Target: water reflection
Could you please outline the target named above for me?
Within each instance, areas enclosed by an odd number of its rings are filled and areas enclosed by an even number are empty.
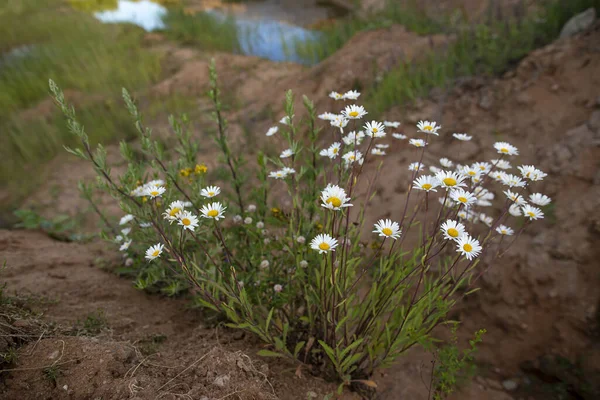
[[[116,9],[107,11],[97,12],[94,14],[96,18],[105,23],[131,23],[141,27],[147,31],[151,31],[159,29],[164,29],[165,26],[161,18],[167,13],[167,9],[160,5],[147,0],[136,1],[120,0]]]

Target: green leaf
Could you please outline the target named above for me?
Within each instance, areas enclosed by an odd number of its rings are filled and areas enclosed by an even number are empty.
[[[265,331],[269,332],[270,323],[272,319],[274,311],[274,309],[273,307],[270,311],[266,320],[265,329]]]
[[[336,368],[337,370],[339,366],[337,359],[336,359],[334,350],[323,341],[322,340],[318,340],[318,342],[324,350]]]
[[[305,341],[300,341],[302,342],[298,342],[295,347],[294,352],[293,354],[295,358],[297,358],[305,343]]]

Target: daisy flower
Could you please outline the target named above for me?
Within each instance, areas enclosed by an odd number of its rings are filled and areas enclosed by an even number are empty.
[[[271,137],[269,136],[273,136],[276,132],[277,133],[279,128],[276,126],[272,126],[274,127],[270,127],[266,133],[266,136]]]
[[[389,219],[384,220],[380,219],[374,226],[375,228],[374,233],[378,233],[380,237],[388,237],[396,240],[401,234],[400,228],[398,223],[394,222]]]
[[[220,218],[224,218],[223,214],[226,209],[220,202],[215,202],[211,204],[205,205],[201,208],[202,217],[207,218],[212,218],[218,221]]]
[[[463,224],[453,220],[448,219],[447,221],[442,224],[440,228],[443,233],[445,239],[452,240],[457,240],[465,234],[465,228]]]
[[[343,140],[346,145],[360,145],[362,142],[365,136],[364,132],[360,131],[357,132],[353,131],[349,133],[344,137],[343,136]]]
[[[344,117],[348,119],[359,119],[363,117],[368,113],[364,108],[363,106],[353,105],[349,105],[341,112]]]
[[[386,153],[386,152],[378,148],[374,148],[371,150],[371,154],[376,155],[385,155]]]
[[[350,90],[343,94],[342,96],[344,100],[357,100],[360,95],[360,94],[358,91],[354,90]]]
[[[446,158],[441,158],[439,161],[442,166],[446,168],[451,168],[454,164],[450,159]]]
[[[417,127],[420,132],[422,132],[430,134],[439,135],[438,130],[442,127],[435,122],[433,121],[420,121],[417,123]]]
[[[199,224],[198,218],[190,212],[188,211],[181,211],[177,216],[178,221],[178,225],[182,226],[184,228],[182,229],[187,229],[191,231],[194,231],[195,229]]]
[[[486,214],[482,213],[480,213],[479,216],[479,220],[489,227],[493,226],[492,225],[494,220],[491,216],[487,216]]]
[[[291,119],[290,117],[286,115],[278,122],[285,125],[291,125]],[[292,117],[293,119],[293,114]]]
[[[518,204],[514,203],[509,208],[509,210],[508,210],[511,215],[515,217],[518,217],[522,215],[520,207]]]
[[[392,136],[396,139],[400,140],[404,140],[407,139],[407,136],[403,134],[397,133],[392,133]]]
[[[347,165],[357,162],[362,163],[362,155],[360,151],[352,151],[343,155],[343,158]]]
[[[273,288],[276,293],[278,293],[282,291],[283,290],[283,286],[279,284],[275,284]]]
[[[539,208],[528,205],[526,205],[522,207],[522,209],[523,215],[531,220],[535,220],[544,218],[544,214],[543,213]]]
[[[506,172],[502,171],[493,171],[489,174],[493,177],[492,178],[499,182],[502,182],[508,175]]]
[[[379,122],[375,121],[370,121],[372,122],[367,122],[364,128],[367,136],[371,137],[376,138],[384,137],[386,133],[385,132],[385,126]]]
[[[118,243],[119,243],[124,239],[122,235],[118,235],[115,237],[115,241]]]
[[[319,251],[319,255],[320,254],[326,253],[330,251],[334,251],[338,244],[338,241],[334,238],[333,238],[328,234],[320,234],[313,238],[310,245],[313,250]]]
[[[323,157],[327,157],[329,156],[328,151],[328,149],[322,149],[319,153],[319,155]]]
[[[551,203],[551,198],[543,194],[539,193],[534,193],[529,196],[529,200],[534,204],[541,206],[545,206]]]
[[[159,243],[147,249],[146,252],[145,258],[151,261],[157,258],[162,254],[164,247],[164,245]]]
[[[473,137],[464,133],[453,133],[453,137],[461,141],[470,141],[472,138]]]
[[[457,246],[457,251],[463,255],[469,260],[471,260],[479,255],[482,249],[481,245],[480,245],[479,241],[471,237],[467,233],[458,239]]]
[[[401,124],[400,122],[396,121],[385,121],[383,122],[384,126],[394,128],[398,128]]]
[[[376,148],[385,149],[389,148],[390,145],[388,144],[376,144],[375,146]]]
[[[532,181],[540,181],[548,175],[542,171],[538,169],[536,169],[531,175],[529,178]]]
[[[501,182],[503,185],[511,187],[524,187],[526,186],[526,182],[524,181],[519,177],[515,175],[509,174],[505,174],[502,179]]]
[[[474,177],[479,177],[480,173],[482,172],[478,169],[471,166],[463,166],[459,171],[459,173],[467,177],[473,178]]]
[[[329,97],[335,100],[342,100],[344,98],[343,95],[335,91],[332,91],[329,95]]]
[[[492,165],[498,168],[503,169],[508,169],[512,168],[511,163],[506,160],[496,159],[492,159],[491,161]]]
[[[319,115],[318,118],[322,120],[330,120],[334,119],[337,115],[329,112],[326,112]]]
[[[464,205],[465,209],[469,207],[477,201],[477,198],[472,193],[468,192],[461,188],[456,188],[458,189],[453,189],[450,193],[450,198],[456,202],[456,203]]]
[[[124,216],[120,219],[119,225],[124,225],[130,222],[136,217],[132,216],[134,215],[128,214]]]
[[[283,153],[280,154],[280,158],[286,158],[291,157],[294,153],[292,149],[287,149],[281,152]]]
[[[145,184],[145,186],[162,186],[166,183],[164,181],[160,179],[155,179],[157,180],[152,180]]]
[[[269,173],[269,177],[272,178],[279,179],[283,179],[285,178],[287,174],[282,170],[276,170],[278,171],[273,171]]]
[[[413,184],[413,188],[420,190],[426,191],[427,192],[431,191],[435,192],[438,190],[434,189],[439,186],[439,181],[435,177],[428,175],[424,176],[421,176],[414,180]]]
[[[522,206],[526,204],[526,202],[522,195],[509,191],[511,190],[507,190],[503,192],[507,197],[509,199],[515,204]]]
[[[410,139],[408,143],[416,147],[424,147],[426,144],[424,140],[420,139]]]
[[[541,181],[547,174],[531,165],[522,165],[524,166],[519,166],[518,168],[523,178],[526,178],[531,180],[532,181]]]
[[[480,171],[480,173],[487,173],[492,170],[491,169],[492,165],[490,163],[486,162],[477,162],[472,165],[472,168]]]
[[[148,228],[152,226],[152,223],[148,222],[144,222],[139,224],[139,226],[142,228]]]
[[[165,187],[152,185],[153,186],[150,186],[146,187],[143,193],[144,196],[148,196],[152,198],[155,198],[160,196],[165,193],[166,189],[164,188]]]
[[[221,191],[219,187],[217,186],[209,186],[203,189],[202,189],[200,194],[204,197],[207,198],[209,198],[217,196],[220,192]]]
[[[466,185],[463,182],[465,178],[457,173],[448,171],[442,171],[435,174],[435,176],[439,181],[441,186],[447,189],[461,187]]]
[[[496,229],[496,233],[497,232],[501,235],[505,235],[509,236],[514,234],[514,233],[513,229],[507,226],[503,225],[499,225]]]
[[[132,242],[131,238],[130,240],[126,241],[120,246],[119,251],[126,251],[129,247]]]
[[[167,208],[163,214],[164,218],[168,220],[171,223],[177,220],[177,216],[180,212],[184,211],[185,205],[182,201],[177,200],[170,203],[169,207]]]
[[[348,119],[341,115],[339,115],[337,116],[331,120],[330,119],[330,124],[335,127],[340,128],[340,130],[343,130],[347,125],[349,121]]]
[[[347,197],[345,190],[336,185],[329,184],[322,192],[321,197],[323,207],[333,210],[339,210],[344,207],[352,206],[352,204],[346,204],[351,199]]]
[[[494,147],[497,151],[499,154],[514,155],[518,155],[518,149],[514,146],[506,142],[495,142]]]
[[[411,171],[420,171],[424,169],[424,165],[421,163],[417,162],[413,162],[408,166],[408,170]]]
[[[327,156],[331,159],[336,159],[339,154],[341,146],[341,143],[337,142],[334,142],[327,150]]]
[[[293,168],[288,167],[284,167],[281,171],[283,172],[285,176],[293,174],[297,173],[295,172],[297,171]]]

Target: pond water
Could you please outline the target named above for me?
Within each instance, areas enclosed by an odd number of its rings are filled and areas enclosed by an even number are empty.
[[[263,1],[254,1],[232,9],[230,14],[218,9],[209,9],[203,10],[218,19],[225,19],[228,15],[233,15],[237,27],[241,50],[243,54],[256,56],[276,61],[304,62],[294,51],[294,43],[301,42],[318,38],[319,32],[302,27],[300,24],[307,25],[332,16],[334,12],[329,8],[317,6],[315,0],[296,0],[292,1],[265,0]],[[162,18],[168,13],[168,9],[156,3],[146,0],[137,1],[119,0],[117,9],[94,13],[96,18],[105,23],[131,23],[139,26],[148,31],[161,30],[166,28]]]

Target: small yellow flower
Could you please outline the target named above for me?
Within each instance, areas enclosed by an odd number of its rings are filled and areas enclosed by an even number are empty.
[[[324,225],[320,223],[316,223],[315,227],[318,231],[322,231],[324,226],[322,226]]]
[[[194,167],[194,172],[196,175],[205,174],[208,170],[207,166],[204,164],[196,164],[195,169]]]
[[[183,177],[187,177],[192,173],[192,169],[190,168],[184,168],[179,171],[179,174]]]
[[[142,196],[142,202],[144,203],[148,201],[148,199],[145,195],[143,198]]]
[[[275,207],[274,206],[271,210],[272,214],[276,215],[280,213],[281,211],[281,210]]]

